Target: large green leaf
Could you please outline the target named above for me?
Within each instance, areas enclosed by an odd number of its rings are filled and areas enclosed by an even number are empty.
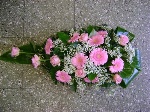
[[[135,57],[133,59],[132,66],[133,66],[138,70],[140,71],[141,69],[141,57],[140,52],[137,48],[135,51]]]
[[[94,27],[90,25],[90,26],[87,27],[87,32],[90,36],[90,34],[94,28]]]
[[[73,81],[73,85],[71,85],[71,87],[76,93],[78,83],[77,83],[75,79]]]
[[[126,88],[129,84],[139,73],[139,72],[135,67],[132,71],[132,74],[130,76],[126,77],[123,78],[123,80],[120,85],[121,86],[124,88]],[[121,74],[121,76],[122,76],[122,75]]]
[[[97,74],[91,73],[88,74],[88,79],[92,81],[93,80],[97,77]]]
[[[15,57],[16,58],[11,57],[10,52],[8,52],[4,53],[4,54],[0,56],[0,60],[2,60],[8,62],[14,63],[27,64],[31,64],[31,59],[32,55],[30,54],[20,54],[19,56]]]
[[[21,51],[29,53],[34,53],[35,52],[34,47],[32,43],[31,43],[24,45],[18,48],[21,50]]]
[[[89,37],[91,37],[95,35],[96,35],[97,32],[96,32],[94,28],[89,35]]]
[[[57,35],[60,40],[64,43],[67,44],[69,39],[70,39],[70,36],[67,34],[63,32],[58,32]]]
[[[123,28],[118,26],[115,31],[116,35],[118,32],[128,32],[128,36],[131,42],[134,38],[135,36],[135,35]]]
[[[139,73],[141,69],[141,62],[139,50],[135,50],[135,57],[133,58],[133,62],[131,64],[127,62],[125,62],[123,71],[119,73],[123,80],[121,84],[119,85],[122,86],[124,88],[126,88],[129,84]]]
[[[5,53],[0,56],[0,60],[2,60],[8,62],[14,63],[27,64],[31,64],[31,59],[34,54],[31,53],[34,53],[34,50],[32,45],[30,44],[29,44],[19,47],[22,52],[28,52],[26,54],[24,53],[22,54],[21,52],[19,56],[15,57],[11,57],[10,53],[12,52],[10,51],[9,51]]]
[[[61,52],[60,48],[59,47],[55,47],[53,51],[53,54],[57,55],[62,61],[64,58],[64,52]]]

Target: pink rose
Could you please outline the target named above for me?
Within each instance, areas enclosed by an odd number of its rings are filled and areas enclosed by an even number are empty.
[[[32,57],[31,61],[32,59],[32,65],[35,67],[33,68],[37,68],[40,64],[40,57],[39,57],[35,54],[34,57]]]
[[[107,35],[108,34],[107,31],[98,31],[97,33],[103,37],[105,38]]]
[[[124,66],[124,61],[120,58],[116,58],[116,59],[112,61],[112,63],[113,65],[109,67],[109,70],[112,72],[110,73],[114,73],[122,71]]]
[[[19,55],[20,49],[17,47],[12,47],[11,54],[12,57],[15,57]]]
[[[117,83],[115,84],[120,84],[122,81],[122,79],[119,74],[115,74],[113,78],[113,80]]]
[[[85,74],[83,69],[77,69],[75,72],[75,76],[78,77],[83,78],[87,75]]]
[[[71,77],[70,74],[69,76],[67,72],[63,71],[57,71],[56,75],[56,79],[61,82],[68,83],[71,81]]]
[[[129,38],[125,35],[121,35],[119,39],[119,44],[123,46],[124,46],[129,42]]]
[[[54,67],[58,65],[59,67],[60,65],[60,60],[58,56],[56,55],[52,56],[50,59],[50,63],[53,65],[51,66],[55,66]]]
[[[79,33],[75,32],[71,38],[69,38],[71,39],[67,41],[70,42],[75,43],[73,42],[79,41],[77,40],[81,37],[79,36],[80,34]]]
[[[90,46],[96,46],[100,45],[104,43],[104,37],[100,35],[97,34],[97,35],[92,36],[89,40],[88,42]]]
[[[75,67],[79,69],[83,68],[84,64],[86,63],[87,57],[86,55],[85,57],[83,53],[77,53],[73,58],[72,56],[71,62]]]
[[[108,58],[108,56],[107,51],[104,50],[100,48],[95,48],[97,49],[92,50],[90,54],[90,61],[91,59],[92,63],[93,61],[96,66],[103,65],[107,62]]]
[[[96,78],[92,80],[93,81],[89,80],[86,76],[84,79],[84,81],[87,83],[92,83],[90,82],[95,83],[99,82],[99,78],[98,77],[94,77]]]
[[[51,39],[49,37],[49,40],[48,38],[45,46],[45,50],[46,54],[50,54],[51,50],[52,46],[53,48],[53,43]]]
[[[80,36],[79,41],[83,42],[87,42],[88,38],[88,33],[82,33]]]

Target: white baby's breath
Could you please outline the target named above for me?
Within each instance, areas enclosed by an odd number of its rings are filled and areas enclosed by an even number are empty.
[[[125,47],[126,48],[124,48],[127,53],[127,61],[130,63],[132,63],[133,60],[132,59],[135,55],[135,50],[129,42]]]

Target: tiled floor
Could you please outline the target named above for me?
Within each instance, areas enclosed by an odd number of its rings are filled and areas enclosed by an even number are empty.
[[[133,44],[136,47],[140,49],[142,56],[142,72],[134,80],[127,89],[123,89],[119,87],[106,89],[102,88],[98,90],[90,89],[86,92],[84,96],[76,94],[69,88],[65,86],[59,85],[54,85],[52,81],[48,76],[49,74],[41,68],[36,70],[31,67],[31,65],[24,65],[12,64],[0,61],[0,112],[85,112],[149,112],[150,108],[150,95],[149,97],[150,89],[150,77],[149,73],[150,57],[149,59],[150,51],[150,37],[149,39],[150,31],[150,0],[1,0],[0,3],[0,49],[0,53],[4,52],[9,49],[13,45],[20,45],[29,41],[30,40],[36,40],[37,42],[41,42],[51,35],[61,30],[68,30],[72,28],[77,28],[85,27],[90,24],[95,25],[99,25],[103,23],[106,23],[112,27],[121,26],[131,31],[136,35],[136,39]]]

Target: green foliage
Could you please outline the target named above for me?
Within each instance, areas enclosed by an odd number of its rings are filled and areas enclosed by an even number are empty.
[[[60,48],[59,47],[55,47],[53,51],[53,56],[54,54],[57,55],[60,59],[64,59],[64,52],[61,52]]]
[[[24,45],[20,47],[19,46],[20,52],[27,52],[25,53],[20,53],[20,55],[16,57],[11,57],[10,53],[12,52],[10,51],[9,51],[5,53],[0,56],[0,60],[1,60],[13,63],[27,64],[31,64],[31,58],[36,54],[40,56],[40,58],[44,59],[41,64],[49,73],[53,81],[57,84],[56,73],[59,70],[63,70],[64,62],[63,63],[65,54],[69,49],[70,51],[69,47],[64,51],[60,51],[62,50],[58,47],[55,47],[51,49],[52,51],[50,55],[45,54],[44,47],[45,43],[42,45],[38,45],[33,42],[29,42],[31,43],[29,44]],[[134,62],[130,63],[126,61],[127,55],[126,51],[125,51],[123,46],[121,46],[115,41],[116,35],[119,32],[128,32],[128,36],[130,40],[130,42],[134,39],[135,35],[120,27],[117,27],[115,30],[107,27],[107,25],[97,26],[91,26],[91,25],[86,28],[82,28],[84,29],[80,30],[80,33],[88,33],[89,37],[90,37],[96,34],[96,31],[105,30],[107,30],[108,34],[108,35],[111,39],[109,43],[111,45],[109,46],[105,45],[107,44],[103,44],[99,47],[105,48],[110,50],[114,50],[117,47],[121,48],[120,49],[120,51],[123,56],[121,57],[124,61],[124,67],[123,71],[119,73],[123,80],[120,85],[121,86],[124,88],[126,88],[131,81],[138,75],[141,70],[141,63],[140,54],[139,50],[135,50],[135,57],[133,57],[133,61]],[[52,40],[54,40],[58,38],[66,45],[70,45],[76,47],[77,47],[78,44],[81,44],[81,42],[68,43],[69,38],[70,40],[69,31],[60,31],[62,32],[58,32],[56,38]],[[61,60],[61,65],[59,66],[53,67],[50,62],[49,60],[52,55],[57,55]],[[76,92],[77,88],[78,83],[77,83],[75,78],[75,74],[73,73],[74,74],[70,74],[72,78],[73,85],[71,85],[72,89]],[[116,57],[111,57],[108,53],[109,59],[108,57],[108,62],[105,64],[101,66],[104,67],[107,69],[108,69],[108,73],[110,72],[109,69],[109,67],[112,63],[111,64],[112,60]],[[87,75],[88,79],[92,81],[93,80],[97,77],[97,74],[93,73],[91,73]],[[104,87],[108,87],[112,85],[114,83],[107,83],[107,81],[101,86]],[[86,53],[84,54],[89,55],[89,52]],[[46,60],[48,61],[43,61]]]
[[[118,32],[128,32],[128,36],[127,34],[128,38],[129,36],[130,42],[134,39],[135,35],[128,31],[123,28],[122,28],[118,26],[115,31],[117,35]]]
[[[14,63],[25,64],[31,64],[31,59],[34,54],[34,50],[32,44],[28,44],[20,47],[19,48],[22,52],[27,52],[26,54],[24,53],[23,54],[21,53],[19,56],[15,57],[11,57],[11,53],[10,55],[11,51],[9,51],[5,53],[0,56],[0,60],[2,60],[8,62]]]
[[[92,81],[93,80],[97,77],[97,74],[91,73],[89,74],[88,75],[88,79]]]
[[[106,83],[106,82],[100,86],[105,87],[109,87],[113,84],[111,83]]]
[[[123,71],[119,73],[123,80],[121,84],[119,85],[122,86],[124,88],[126,88],[131,81],[138,75],[141,69],[141,62],[139,50],[135,50],[135,57],[133,58],[133,62],[131,64],[127,62],[124,63],[124,67]]]
[[[70,39],[70,36],[67,34],[63,32],[58,32],[57,35],[60,40],[65,44],[67,44],[69,39]]]
[[[12,56],[11,58],[10,52],[11,51],[7,52],[0,56],[0,60],[2,60],[8,62],[14,63],[25,64],[31,64],[31,56],[32,58],[31,54],[21,54],[18,56],[13,58]]]
[[[95,29],[94,29],[90,32],[89,37],[90,37],[94,36],[96,33]]]
[[[75,79],[73,79],[73,85],[71,85],[71,87],[76,93],[77,88],[77,84],[78,85]]]

